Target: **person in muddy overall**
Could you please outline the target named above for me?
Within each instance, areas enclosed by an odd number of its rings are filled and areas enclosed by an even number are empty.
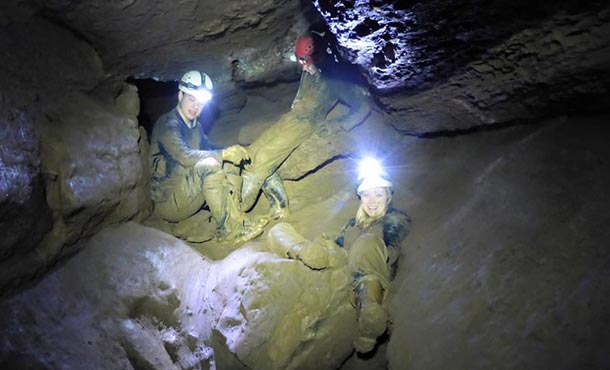
[[[299,88],[290,111],[285,114],[274,124],[263,132],[248,148],[251,160],[242,173],[241,202],[242,210],[250,210],[256,202],[261,187],[274,210],[272,218],[280,218],[288,214],[288,200],[281,180],[276,170],[298,146],[314,133],[324,136],[340,129],[348,131],[366,119],[371,111],[366,92],[362,87],[343,76],[346,66],[338,63],[335,56],[327,52],[328,48],[317,48],[315,44],[323,44],[320,37],[313,34],[306,34],[298,39],[295,46],[295,54],[302,68],[302,73]],[[350,109],[332,123],[325,118],[339,101]]]
[[[374,174],[363,178],[358,185],[356,191],[360,203],[355,217],[351,219],[344,225],[334,243],[324,238],[318,238],[312,242],[303,237],[289,223],[279,223],[270,229],[267,239],[267,246],[274,252],[283,257],[299,260],[312,269],[321,269],[331,267],[340,267],[344,262],[352,277],[353,303],[356,309],[358,322],[358,336],[354,343],[355,350],[360,353],[367,353],[374,349],[378,338],[386,331],[388,319],[386,304],[395,267],[400,256],[401,244],[409,233],[411,220],[406,213],[390,207],[394,186],[385,174]],[[347,255],[342,260],[340,251]]]
[[[222,166],[224,161],[232,162],[238,165],[250,156],[243,147],[236,145],[221,149],[213,147],[208,140],[198,119],[206,104],[212,97],[213,83],[207,74],[197,71],[188,71],[179,82],[178,103],[174,109],[160,117],[154,125],[151,137],[150,165],[152,170],[151,195],[154,206],[154,215],[170,222],[177,222],[192,216],[207,204],[217,227],[216,237],[220,242],[235,243],[249,240],[261,234],[266,220],[249,219],[239,208],[236,191],[231,191],[231,184]]]

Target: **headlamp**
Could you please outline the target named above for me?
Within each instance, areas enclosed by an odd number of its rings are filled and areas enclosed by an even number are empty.
[[[180,81],[179,86],[179,90],[191,95],[201,104],[205,104],[211,100],[213,95],[210,90],[209,90],[203,86],[197,86],[191,83]]]
[[[383,169],[379,161],[371,157],[365,158],[359,163],[359,170],[358,185],[356,189],[357,196],[359,195],[364,191],[372,188],[381,187],[386,187],[393,188],[391,181],[387,177],[387,173]]]
[[[367,177],[371,177],[380,176],[384,175],[384,172],[380,163],[376,159],[368,157],[370,158],[364,158],[359,164],[359,174],[358,178],[363,179]]]
[[[205,104],[211,100],[212,98],[212,93],[205,89],[200,89],[202,90],[194,90],[191,94],[196,98],[199,103]]]
[[[311,56],[307,55],[306,56],[302,56],[297,58],[299,63],[299,64],[303,65],[312,64],[313,62],[313,60]]]

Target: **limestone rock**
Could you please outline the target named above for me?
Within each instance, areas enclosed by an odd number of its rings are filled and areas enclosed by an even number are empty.
[[[136,86],[130,84],[124,83],[118,95],[115,99],[115,104],[117,109],[121,112],[137,120],[137,118],[140,112],[140,100],[138,94],[138,90]]]
[[[3,210],[2,225],[2,247],[0,251],[0,287],[4,294],[36,277],[66,256],[77,251],[73,247],[80,239],[90,236],[105,224],[122,221],[136,217],[142,209],[144,215],[150,204],[143,168],[141,143],[134,110],[134,95],[132,91],[129,116],[103,101],[112,101],[88,94],[105,78],[101,62],[93,47],[70,31],[34,14],[27,6],[7,13],[6,26],[0,34],[0,43],[3,47],[3,67],[0,71],[0,90],[12,93],[0,97],[0,124],[5,140],[2,147],[2,179],[5,187],[0,204]],[[121,95],[118,102],[124,101],[127,95]]]
[[[345,269],[314,271],[297,261],[283,259],[253,244],[237,250],[221,261],[211,262],[182,242],[162,232],[130,223],[106,229],[78,248],[83,251],[36,286],[0,303],[0,365],[5,368],[13,363],[40,363],[50,368],[98,369],[102,368],[209,369],[213,360],[217,369],[235,369],[229,364],[238,363],[245,369],[336,369],[353,350],[355,312],[348,299],[350,293],[349,276]]]
[[[15,109],[5,106],[4,99],[0,95],[0,135],[2,139],[0,150],[0,229],[0,264],[12,256],[26,254],[32,250],[41,240],[52,224],[51,212],[46,203],[41,178],[41,169],[39,153],[38,135],[34,127],[33,117],[29,112]]]
[[[140,150],[138,145],[140,132],[135,121],[85,95],[75,94],[64,105],[49,107],[47,114],[49,121],[40,125],[43,172],[47,181],[46,186],[49,206],[65,221],[73,224],[77,219],[94,218],[118,221],[133,217],[139,210],[139,192],[142,185],[143,171]]]
[[[610,104],[604,69],[610,59],[610,51],[607,47],[610,33],[609,12],[598,15],[590,13],[570,15],[560,13],[538,26],[526,29],[488,50],[484,56],[469,64],[465,68],[434,88],[406,96],[399,94],[381,97],[381,101],[393,114],[393,125],[398,131],[411,134],[422,134],[437,131],[453,131],[466,130],[479,126],[488,126],[535,119],[554,111],[564,112],[583,111],[595,112]]]
[[[521,127],[454,138],[443,138],[431,143],[418,143],[408,149],[408,166],[396,182],[407,185],[395,193],[404,195],[414,227],[406,242],[396,279],[396,293],[391,304],[394,324],[388,349],[388,358],[391,369],[445,369],[449,366],[456,369],[605,369],[609,366],[610,321],[606,313],[610,311],[610,254],[608,248],[610,215],[607,210],[610,205],[610,171],[607,117],[573,117],[566,119],[555,119],[540,125]]]
[[[264,253],[254,253],[246,249],[238,249],[212,269],[209,299],[221,306],[222,310],[212,310],[212,329],[222,335],[229,350],[251,369],[307,369],[311,368],[334,369],[352,352],[352,342],[355,335],[355,311],[349,302],[350,286],[350,277],[345,269],[314,271],[298,261],[283,259]]]

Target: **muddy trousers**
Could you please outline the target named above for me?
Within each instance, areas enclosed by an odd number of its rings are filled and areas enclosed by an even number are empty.
[[[298,146],[302,144],[305,140],[313,134],[314,128],[309,120],[300,118],[292,112],[288,112],[281,117],[278,122],[273,125],[266,130],[249,146],[248,151],[251,156],[251,163],[242,174],[243,178],[243,182],[241,194],[242,208],[246,210],[252,207],[265,180],[269,178]]]
[[[162,185],[156,185],[158,195],[156,201],[153,197],[155,215],[170,222],[177,222],[185,219],[193,215],[200,210],[206,201],[204,191],[204,179],[208,174],[215,173],[213,169],[196,168],[186,169],[180,168],[173,174],[172,178],[164,180]]]
[[[314,130],[313,126],[308,119],[299,119],[296,114],[289,112],[280,117],[279,121],[264,131],[248,148],[252,161],[251,165],[247,170],[263,180],[270,176],[302,142],[313,134]]]
[[[385,244],[381,238],[371,233],[365,233],[358,237],[348,250],[348,265],[353,277],[354,301],[357,312],[359,337],[353,342],[357,352],[364,353],[371,351],[375,347],[377,338],[386,331],[388,317],[384,305],[390,286],[390,273],[387,263],[387,252]]]
[[[174,186],[165,202],[155,202],[155,214],[167,220],[176,222],[186,218],[199,211],[204,204],[208,205],[212,218],[216,221],[217,231],[217,238],[220,242],[237,243],[249,240],[261,234],[264,226],[269,220],[263,219],[250,219],[239,209],[237,191],[229,180],[226,173],[217,167],[209,168],[202,167],[196,170],[189,171],[187,176],[180,177],[178,182],[174,182]]]

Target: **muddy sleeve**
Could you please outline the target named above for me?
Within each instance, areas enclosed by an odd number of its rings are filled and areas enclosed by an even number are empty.
[[[339,247],[344,248],[345,236],[345,234],[348,228],[355,226],[355,218],[352,218],[343,226],[335,240],[335,242]]]
[[[392,265],[397,262],[400,256],[401,244],[410,232],[411,219],[406,213],[396,210],[390,210],[385,217],[383,228],[384,239],[387,249],[389,258],[388,263]]]
[[[344,83],[341,83],[332,90],[338,101],[348,106],[349,111],[337,118],[337,122],[343,127],[349,130],[356,125],[362,122],[371,112],[371,108],[367,98],[362,88],[356,85]]]
[[[201,150],[189,147],[183,138],[175,124],[168,124],[159,140],[159,143],[168,154],[183,167],[188,168],[193,167],[199,160],[211,157],[222,163],[222,154],[220,150]]]

